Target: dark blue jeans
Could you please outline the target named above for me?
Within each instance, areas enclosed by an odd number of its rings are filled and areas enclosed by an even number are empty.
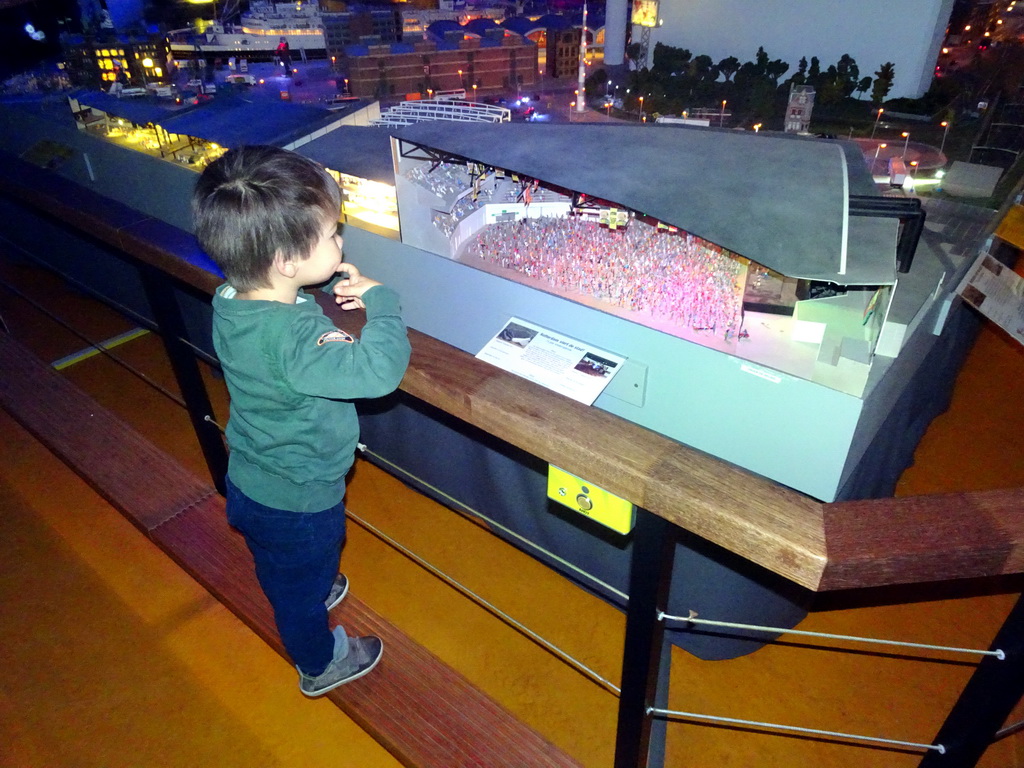
[[[321,675],[333,658],[334,638],[328,626],[328,615],[325,602],[338,571],[340,557],[345,535],[345,509],[343,503],[318,513],[298,513],[267,507],[247,497],[228,478],[226,511],[229,523],[242,533],[253,556],[258,580],[273,609],[278,631],[286,650],[297,667],[308,675]]]

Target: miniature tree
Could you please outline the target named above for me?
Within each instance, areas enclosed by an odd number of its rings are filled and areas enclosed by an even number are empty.
[[[769,78],[771,78],[773,85],[778,86],[779,79],[789,68],[789,64],[779,59],[777,59],[770,62],[766,65],[766,73]]]
[[[821,76],[820,63],[819,59],[816,57],[812,57],[810,63],[806,76],[806,81],[809,85],[816,86],[820,83]]]
[[[836,66],[836,73],[841,83],[844,97],[851,96],[857,86],[859,78],[859,69],[854,59],[848,54],[843,54]]]
[[[861,95],[867,92],[871,87],[873,81],[870,76],[866,76],[860,79],[855,90],[859,95],[857,100],[861,100]]]
[[[730,56],[723,59],[717,65],[719,72],[723,75],[726,82],[730,82],[734,74],[738,71],[740,64],[739,60],[734,56]]]
[[[890,61],[881,66],[875,74],[875,79],[871,96],[873,104],[880,105],[888,94],[892,87],[895,75],[894,64]]]

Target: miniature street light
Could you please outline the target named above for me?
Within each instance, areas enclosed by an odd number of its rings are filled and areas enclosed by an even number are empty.
[[[644,120],[644,106],[643,108],[644,97],[640,95],[639,100],[639,119],[642,123]]]
[[[875,168],[879,155],[880,150],[887,147],[887,143],[883,142],[876,146],[876,150],[871,166],[870,170],[873,175],[875,172]]]
[[[474,102],[476,101],[476,97],[477,93],[478,85],[477,83],[474,83],[472,87],[473,89],[473,98]]]
[[[918,161],[912,161],[910,162],[911,170],[911,176],[913,179],[916,175],[916,170],[918,166]]]
[[[871,138],[874,138],[875,134],[880,118],[884,111],[884,108],[879,108],[877,111],[876,119],[875,119],[871,135]]]
[[[905,159],[908,147],[909,141],[910,133],[905,131],[900,134],[905,140],[902,156],[903,159]]]
[[[949,121],[943,121],[939,124],[944,128],[944,131],[940,147],[940,154],[942,154],[944,150],[944,145],[948,134],[949,126]]]
[[[758,133],[760,128],[762,127],[762,123],[757,123],[753,125],[754,133]]]
[[[727,100],[723,100],[721,104],[720,119],[720,127],[724,127],[724,113],[727,102]]]

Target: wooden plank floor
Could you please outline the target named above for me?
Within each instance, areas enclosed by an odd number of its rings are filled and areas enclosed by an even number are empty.
[[[0,763],[18,768],[159,766],[396,768],[397,763],[328,701],[310,702],[299,694],[291,667],[11,421],[0,414],[0,595],[9,619],[0,624],[4,663],[0,678]],[[928,741],[972,670],[972,660],[948,655],[932,660],[845,644],[783,640],[747,657],[711,663],[674,651],[669,708]],[[614,698],[468,602],[354,525],[343,563],[357,597],[589,768],[607,768],[614,734]],[[621,615],[543,567],[367,465],[358,465],[349,500],[355,511],[615,681],[621,652]],[[1019,383],[1024,377],[1024,350],[988,328],[969,356],[948,412],[934,422],[900,484],[901,495],[1008,487],[1024,483],[1018,445],[1024,422]],[[816,602],[802,629],[984,647],[1016,597],[1011,585],[973,594],[935,588],[831,597]],[[668,767],[758,766],[836,768],[914,768],[921,758],[915,751],[880,749],[838,740],[787,737],[752,728],[706,725],[686,719],[669,724]],[[100,356],[61,372],[197,475],[203,462],[186,419],[173,404]],[[129,329],[126,323],[42,276],[28,275],[18,285],[99,340]],[[0,311],[15,334],[46,360],[55,360],[83,345],[0,288]],[[160,384],[174,388],[157,340],[142,337],[117,352]],[[995,745],[981,762],[982,768],[1020,768],[1024,763],[1022,742],[1012,737]]]
[[[145,532],[178,563],[282,654],[269,605],[262,598],[243,539],[228,526],[221,498],[127,424],[103,408],[6,334],[0,334],[0,368],[6,372],[0,383],[0,404]],[[418,768],[573,766],[577,763],[510,715],[470,683],[352,596],[336,610],[339,621],[353,634],[379,634],[388,650],[374,673],[330,693],[328,697],[406,765]]]

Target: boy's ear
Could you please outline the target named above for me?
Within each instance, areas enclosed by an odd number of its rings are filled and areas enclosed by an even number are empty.
[[[274,258],[273,265],[276,271],[283,276],[290,279],[294,277],[296,273],[296,264],[292,257],[278,253]]]

